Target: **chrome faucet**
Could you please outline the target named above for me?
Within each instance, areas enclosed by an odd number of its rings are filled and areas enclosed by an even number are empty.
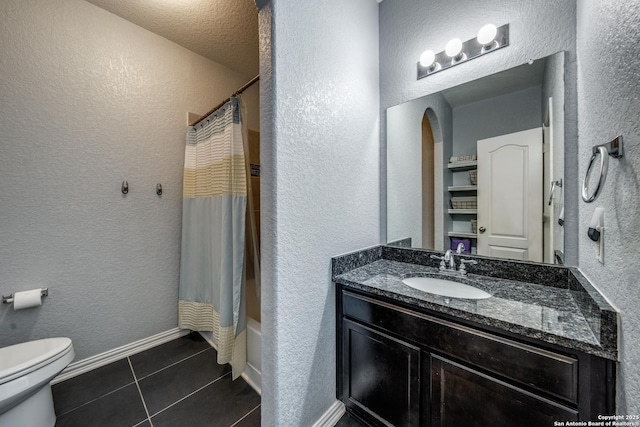
[[[450,249],[445,252],[444,256],[431,255],[431,258],[435,259],[440,260],[439,270],[444,271],[442,270],[455,271],[455,262],[453,253],[451,249]],[[448,262],[448,267],[447,265]]]
[[[456,268],[453,250],[449,249],[445,252],[443,261],[449,264],[448,267],[449,270],[455,271]]]
[[[456,265],[454,257],[454,252],[450,249],[445,252],[444,256],[431,255],[431,258],[435,259],[440,260],[439,270],[445,272],[456,272]],[[475,260],[469,259],[462,259],[461,257],[459,269],[457,271],[460,275],[465,276],[467,273],[465,263],[468,265],[475,265],[479,263]],[[457,248],[460,249],[460,246]]]

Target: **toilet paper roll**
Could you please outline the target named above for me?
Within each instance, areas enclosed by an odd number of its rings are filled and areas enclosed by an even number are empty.
[[[14,297],[13,306],[14,310],[19,310],[32,307],[41,306],[41,289],[34,289],[26,291],[19,292],[15,292]]]

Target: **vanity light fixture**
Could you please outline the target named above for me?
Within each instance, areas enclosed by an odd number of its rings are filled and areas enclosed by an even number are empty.
[[[496,46],[495,39],[497,35],[497,27],[492,24],[487,24],[480,29],[477,35],[477,40],[482,46],[482,53],[485,53]]]
[[[445,48],[445,52],[447,56],[451,58],[452,64],[463,61],[466,57],[465,53],[462,50],[463,45],[462,41],[458,38],[454,38],[448,42]]]
[[[420,65],[425,68],[431,70],[432,72],[440,68],[440,64],[437,62],[435,62],[435,53],[431,50],[426,50],[421,54],[420,59]]]
[[[450,40],[447,44],[444,51],[435,54],[432,50],[427,50],[423,52],[417,65],[417,80],[429,75],[478,57],[492,52],[508,45],[509,43],[509,23],[498,27],[492,24],[489,24],[482,27],[475,38],[463,42],[457,38]]]

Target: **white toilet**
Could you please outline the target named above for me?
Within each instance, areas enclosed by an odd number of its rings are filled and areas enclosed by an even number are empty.
[[[6,347],[0,349],[0,427],[32,426],[37,427],[53,427],[56,421],[50,385],[50,381],[62,371],[75,357],[71,339],[60,337],[37,340]]]

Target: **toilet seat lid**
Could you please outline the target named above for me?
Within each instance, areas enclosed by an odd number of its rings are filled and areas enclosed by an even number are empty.
[[[71,339],[64,337],[56,337],[26,342],[2,348],[0,348],[0,384],[9,377],[13,377],[23,371],[29,371],[34,367],[38,366],[50,359],[55,359],[62,354],[66,352],[72,345]]]

